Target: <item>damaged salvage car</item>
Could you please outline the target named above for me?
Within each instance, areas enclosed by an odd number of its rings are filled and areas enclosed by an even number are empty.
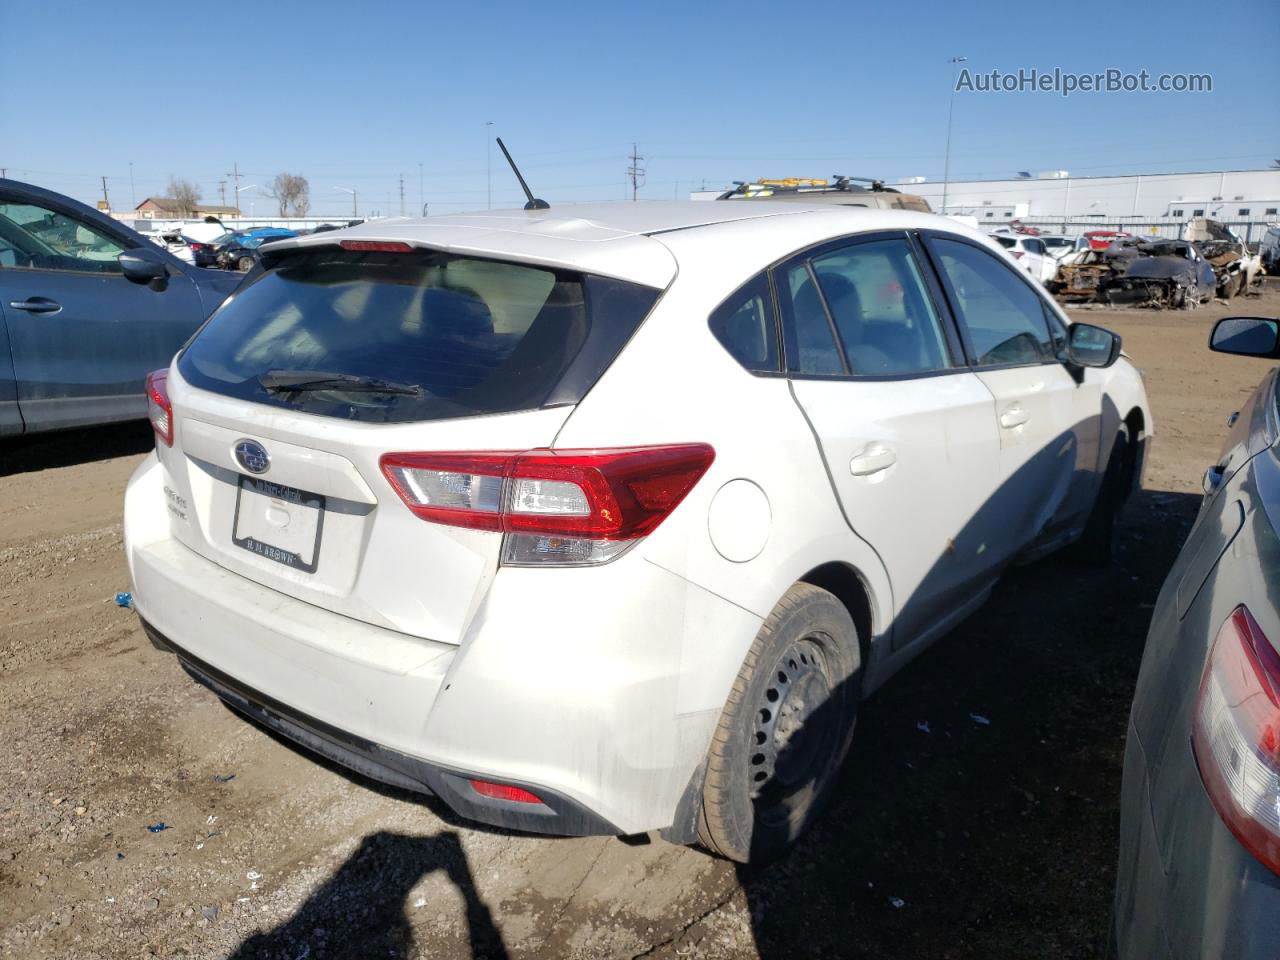
[[[1110,304],[1134,304],[1178,309],[1195,306],[1212,298],[1217,290],[1217,278],[1212,267],[1193,243],[1182,240],[1118,241],[1123,246],[1131,245],[1135,255],[1119,269],[1116,259],[1110,260],[1114,273],[1099,284],[1099,298]]]
[[[864,698],[979,607],[1009,566],[1072,545],[1083,563],[1106,564],[1118,513],[1140,476],[1153,424],[1142,380],[1111,331],[1072,321],[992,240],[947,218],[905,210],[755,201],[617,204],[389,219],[264,245],[261,267],[148,385],[156,445],[126,489],[124,536],[136,610],[151,640],[235,709],[320,755],[400,787],[433,794],[463,818],[549,835],[636,834],[653,830],[741,862],[779,857],[816,817],[838,781]]]
[[[1226,226],[1216,221],[1204,218],[1196,218],[1187,224],[1183,234],[1184,239],[1193,243],[1212,268],[1216,279],[1216,296],[1226,299],[1243,294],[1256,282],[1262,271],[1262,257],[1257,254],[1250,254],[1246,244]]]

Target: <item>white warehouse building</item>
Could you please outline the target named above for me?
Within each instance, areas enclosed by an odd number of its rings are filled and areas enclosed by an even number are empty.
[[[1273,169],[1109,176],[1072,177],[1067,170],[1047,171],[1034,176],[1003,180],[951,180],[945,186],[945,211],[943,207],[944,182],[914,177],[900,179],[895,188],[925,197],[934,211],[976,217],[979,221],[1000,222],[1012,219],[1081,223],[1128,221],[1137,224],[1188,220],[1198,216],[1229,222],[1263,222],[1280,220],[1280,168]]]

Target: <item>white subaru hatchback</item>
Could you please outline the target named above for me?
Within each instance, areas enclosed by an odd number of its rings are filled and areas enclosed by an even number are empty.
[[[354,229],[282,241],[264,249],[264,271],[231,297],[148,387],[158,445],[130,481],[124,527],[136,608],[151,639],[232,706],[318,753],[380,780],[435,795],[464,818],[553,834],[629,834],[652,830],[744,862],[778,855],[816,815],[848,748],[861,699],[982,603],[1005,567],[1078,540],[1104,554],[1116,511],[1139,476],[1152,423],[1142,383],[1110,332],[1069,321],[994,242],[945,218],[909,212],[762,203],[621,204],[370,222]]]

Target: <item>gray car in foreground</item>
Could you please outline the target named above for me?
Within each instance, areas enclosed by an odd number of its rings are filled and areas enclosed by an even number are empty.
[[[240,275],[198,268],[181,260],[120,222],[66,196],[14,180],[0,179],[0,436],[146,417],[144,380],[148,372],[167,365],[179,347],[241,281]]]
[[[1114,933],[1122,960],[1181,958],[1272,960],[1280,954],[1280,391],[1272,369],[1236,417],[1221,459],[1205,473],[1205,497],[1193,528],[1159,595],[1149,632],[1130,719],[1124,762],[1120,851]],[[1280,321],[1233,316],[1217,323],[1210,347],[1219,352],[1280,359]]]

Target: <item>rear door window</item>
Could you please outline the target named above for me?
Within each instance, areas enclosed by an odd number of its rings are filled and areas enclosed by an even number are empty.
[[[908,242],[903,237],[857,243],[813,259],[813,269],[842,345],[850,372],[856,375],[891,376],[939,371],[952,365],[941,324]]]
[[[950,296],[969,339],[978,367],[1050,362],[1056,360],[1056,350],[1051,340],[1042,300],[1021,275],[992,254],[968,243],[934,236],[929,243],[944,277]]]
[[[799,263],[782,274],[785,289],[784,308],[786,313],[785,340],[788,371],[799,374],[816,375],[840,375],[848,372],[836,343],[832,327],[822,300],[817,283],[808,263]]]
[[[286,254],[276,265],[230,300],[193,339],[178,363],[183,376],[197,386],[235,397],[347,419],[398,422],[515,411],[577,401],[610,363],[656,301],[658,290],[611,279],[523,264],[480,259],[423,250],[410,253],[354,252],[327,247]]]

